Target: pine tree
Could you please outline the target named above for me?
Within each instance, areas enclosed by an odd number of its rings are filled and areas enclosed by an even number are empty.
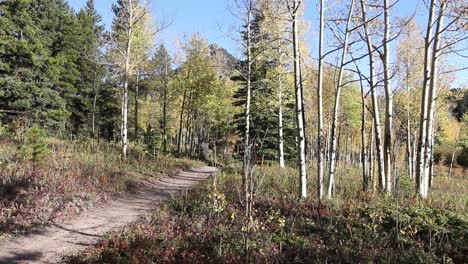
[[[14,111],[22,114],[31,121],[55,130],[61,128],[68,114],[64,109],[65,101],[60,95],[54,81],[55,73],[52,66],[54,60],[50,45],[54,39],[50,36],[58,34],[55,27],[48,27],[52,18],[50,11],[55,10],[54,3],[43,4],[38,1],[31,1],[10,0],[0,2],[0,25],[0,34],[1,38],[0,45],[0,85],[3,89],[0,93],[0,109],[8,111]],[[2,121],[10,122],[15,116],[3,114]]]
[[[77,126],[82,126],[86,124],[86,127],[92,137],[96,137],[96,120],[99,114],[97,110],[97,103],[104,87],[102,81],[106,73],[106,67],[101,49],[103,42],[104,27],[100,24],[101,20],[101,16],[97,12],[94,5],[94,0],[88,0],[85,7],[80,10],[77,16],[80,30],[79,34],[80,46],[80,55],[77,61],[78,68],[80,73],[80,81],[77,85],[77,90],[76,107],[80,109],[79,115],[75,115]]]
[[[253,12],[251,24],[251,49],[252,55],[255,59],[251,64],[251,90],[252,96],[250,104],[250,114],[251,126],[249,130],[249,138],[253,140],[252,150],[255,154],[254,158],[259,159],[273,160],[278,157],[279,147],[279,137],[280,131],[278,127],[279,110],[278,97],[280,93],[279,86],[281,85],[281,111],[283,142],[283,154],[294,153],[294,131],[293,106],[290,102],[292,90],[292,79],[285,69],[285,56],[280,59],[282,53],[285,48],[285,42],[279,34],[285,31],[283,23],[273,16],[271,9],[275,8],[271,2],[265,0]],[[234,106],[245,105],[246,97],[246,88],[244,76],[234,76],[232,79],[242,84],[234,95]],[[237,135],[243,136],[245,128],[245,113],[239,113],[235,116]],[[241,68],[246,68],[245,61],[241,63]]]

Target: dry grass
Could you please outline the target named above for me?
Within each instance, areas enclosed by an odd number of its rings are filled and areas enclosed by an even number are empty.
[[[106,143],[96,145],[89,142],[66,142],[55,139],[47,139],[47,157],[39,162],[33,162],[22,157],[19,144],[10,140],[5,140],[0,143],[0,236],[10,234],[26,233],[35,227],[45,225],[53,221],[66,219],[97,203],[105,202],[114,195],[127,191],[134,187],[143,179],[147,177],[157,177],[179,168],[185,168],[198,165],[193,161],[162,156],[155,159],[149,159],[132,149],[128,162],[124,164],[120,162],[118,146]]]
[[[217,176],[216,184],[208,183],[202,188],[175,197],[166,205],[154,212],[151,218],[143,219],[122,231],[110,233],[104,240],[82,252],[67,258],[67,263],[236,263],[244,262],[261,263],[464,263],[468,255],[468,214],[464,205],[468,194],[463,186],[454,184],[461,179],[437,177],[429,201],[420,201],[415,193],[413,181],[402,175],[399,197],[394,197],[373,193],[362,193],[359,168],[349,167],[338,174],[335,198],[320,205],[314,196],[315,184],[313,168],[309,177],[311,197],[303,201],[297,200],[298,182],[296,170],[290,168],[280,169],[276,166],[257,167],[255,172],[257,187],[255,194],[255,209],[253,222],[247,230],[241,198],[241,178],[236,172],[240,167],[232,165]],[[249,242],[249,251],[245,250],[245,241]],[[449,202],[457,194],[457,199]]]

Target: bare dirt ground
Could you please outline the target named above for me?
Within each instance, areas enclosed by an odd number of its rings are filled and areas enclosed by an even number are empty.
[[[72,253],[83,249],[95,243],[107,232],[121,228],[147,214],[152,209],[156,208],[160,202],[168,199],[174,194],[179,191],[191,188],[210,177],[217,169],[210,167],[203,167],[187,171],[183,171],[171,176],[166,176],[144,184],[141,188],[138,188],[135,192],[116,199],[109,203],[102,206],[93,208],[66,223],[55,223],[49,227],[37,230],[32,235],[0,241],[0,263],[56,263],[60,261],[62,255]]]

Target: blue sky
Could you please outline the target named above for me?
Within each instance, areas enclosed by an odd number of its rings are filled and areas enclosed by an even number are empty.
[[[174,21],[169,27],[159,34],[156,40],[159,43],[164,42],[172,52],[174,50],[178,39],[183,38],[184,34],[189,36],[193,33],[198,32],[202,33],[207,38],[210,43],[216,43],[234,53],[236,53],[235,41],[231,37],[233,31],[229,29],[236,23],[228,10],[228,2],[221,0],[204,0],[200,1],[192,0],[152,0],[152,5],[153,17],[158,21],[165,19]],[[112,17],[111,6],[116,0],[96,0],[96,7],[98,11],[103,17],[103,22],[108,26],[112,23]],[[70,4],[76,11],[86,4],[86,0],[68,0]]]
[[[200,32],[212,43],[216,43],[234,53],[238,53],[235,41],[237,37],[236,32],[231,29],[238,23],[229,10],[229,7],[233,0],[174,0],[170,1],[164,0],[151,0],[152,5],[153,17],[158,21],[165,18],[174,20],[172,25],[158,36],[157,42],[163,42],[168,45],[171,49],[174,49],[176,41],[185,35],[190,35],[195,32]],[[313,45],[315,39],[316,33],[315,29],[318,23],[317,4],[319,0],[306,0],[306,18],[312,22],[311,28],[308,35]],[[116,0],[96,0],[96,7],[98,11],[103,17],[103,22],[108,26],[112,23],[112,17],[111,6]],[[409,14],[416,8],[418,0],[404,0],[396,9],[399,14]],[[86,0],[68,0],[70,4],[76,11],[86,4]]]
[[[153,16],[157,22],[164,18],[168,20],[173,20],[171,26],[159,34],[156,39],[157,43],[165,43],[172,53],[175,51],[177,40],[196,32],[202,33],[206,37],[210,43],[216,43],[225,48],[237,57],[240,53],[236,41],[238,35],[234,29],[240,23],[233,16],[229,10],[231,0],[151,0]],[[417,9],[416,18],[420,25],[424,24],[427,14],[427,10],[424,6],[422,0],[405,0],[399,2],[392,11],[399,16],[410,16]],[[316,51],[318,20],[318,11],[317,13],[318,0],[305,0],[306,5],[305,16],[311,23],[310,31],[307,34],[312,52],[311,56],[317,57]],[[112,15],[111,6],[116,0],[96,0],[96,7],[98,11],[103,17],[104,24],[109,27],[112,21]],[[468,82],[468,73],[465,71],[458,73],[457,83],[466,85]],[[76,11],[86,4],[86,0],[68,0],[70,4]],[[468,63],[466,59],[455,58],[448,63],[456,63],[460,66],[467,66]],[[325,3],[332,3],[337,1],[329,0]]]

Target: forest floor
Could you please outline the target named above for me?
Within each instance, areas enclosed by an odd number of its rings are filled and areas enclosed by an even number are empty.
[[[62,255],[81,250],[97,242],[107,232],[120,229],[146,215],[150,210],[155,208],[160,202],[171,198],[174,193],[192,188],[199,183],[205,180],[217,170],[206,166],[200,168],[177,172],[173,175],[157,178],[149,178],[132,192],[121,196],[107,204],[93,208],[66,223],[53,223],[47,228],[36,228],[30,235],[7,239],[0,242],[0,263],[57,263]]]
[[[212,180],[206,182],[198,188],[185,192],[162,204],[147,217],[133,223],[125,228],[106,234],[102,240],[84,250],[65,257],[61,261],[72,264],[125,263],[145,264],[156,263],[409,263],[468,263],[468,181],[459,169],[451,178],[446,177],[445,168],[436,168],[438,173],[428,199],[422,202],[414,192],[414,180],[402,174],[397,193],[393,196],[382,195],[377,191],[363,193],[359,166],[349,166],[338,173],[335,197],[332,201],[318,202],[313,193],[305,200],[297,199],[298,182],[296,169],[288,167],[281,169],[276,165],[256,167],[253,175],[256,183],[253,219],[247,223],[245,216],[245,208],[242,204],[242,178],[240,174],[240,164],[234,163],[221,169]],[[309,190],[315,190],[314,168],[310,169]]]

